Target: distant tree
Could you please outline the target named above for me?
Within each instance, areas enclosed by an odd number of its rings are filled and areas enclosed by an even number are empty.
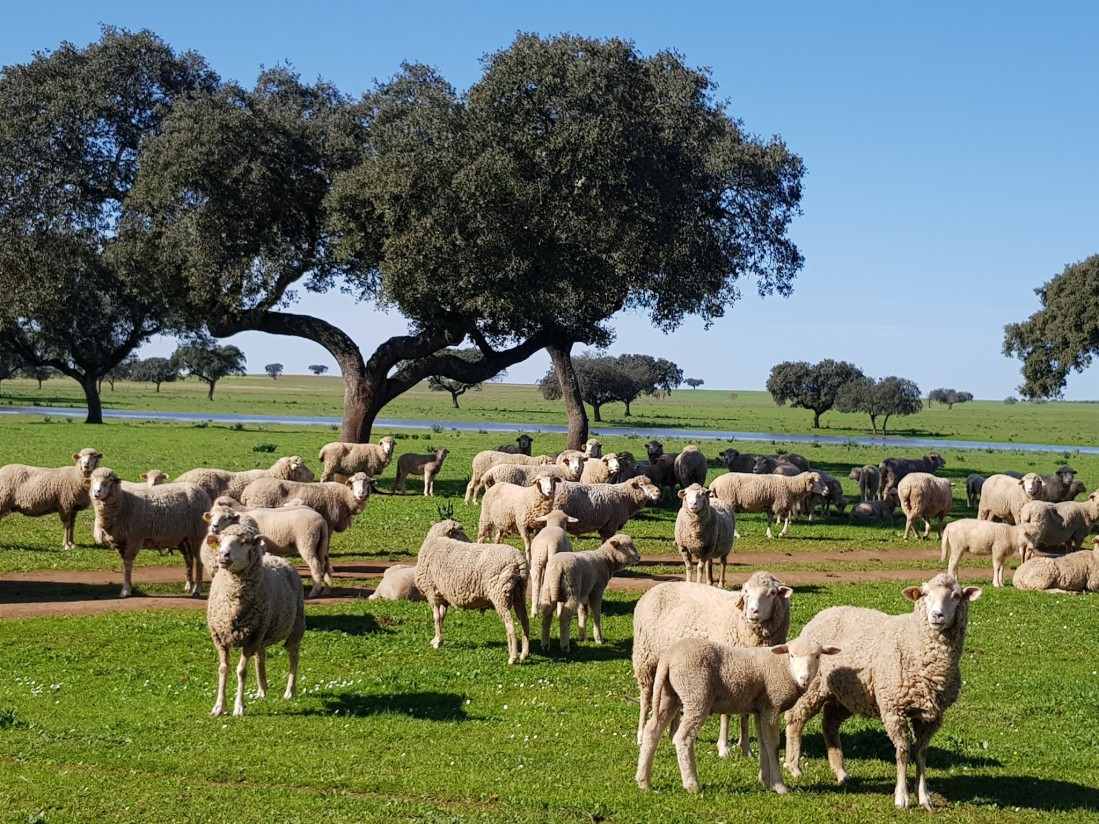
[[[813,428],[819,428],[821,415],[834,407],[838,391],[846,384],[864,377],[862,371],[849,362],[826,359],[812,365],[804,361],[779,363],[772,368],[766,387],[776,403],[781,406],[789,403],[791,407],[808,409],[814,411]]]
[[[950,410],[955,403],[965,403],[973,400],[973,394],[966,392],[952,389],[940,388],[931,391],[928,396],[928,406],[930,409],[932,401],[947,405]]]
[[[222,378],[231,375],[244,375],[246,358],[243,352],[238,347],[231,345],[217,346],[209,338],[202,338],[193,343],[179,347],[172,356],[172,361],[179,371],[192,375],[209,386],[208,399],[212,401],[216,383]]]
[[[38,390],[42,390],[42,383],[58,374],[56,370],[51,367],[45,366],[26,366],[18,370],[18,374],[23,377],[37,381]]]
[[[321,375],[327,372],[329,368],[327,365],[319,364],[313,364],[307,368],[315,375]]]
[[[113,392],[116,380],[131,380],[132,370],[138,359],[135,353],[130,353],[127,357],[99,378],[99,390],[102,391],[102,384],[105,380],[109,385]]]
[[[704,380],[695,378],[688,378],[684,380],[684,383],[693,389],[697,389],[699,387],[704,384]]]
[[[1007,405],[1013,405],[1018,403],[1018,399],[1014,396],[1006,396],[1003,402]]]
[[[464,381],[438,374],[428,376],[427,385],[431,391],[447,392],[451,396],[453,408],[459,408],[458,397],[469,391],[480,391],[484,381]],[[471,364],[475,364],[483,358],[479,349],[473,347],[461,348],[449,347],[436,354],[462,359]],[[508,370],[504,369],[486,379],[490,382],[499,380],[506,376]],[[406,362],[401,362],[395,368],[399,370],[410,365]]]
[[[0,348],[0,386],[3,381],[21,374],[24,367],[22,360],[15,355]]]
[[[882,423],[881,435],[887,434],[887,425],[890,417],[917,413],[923,408],[920,390],[913,381],[893,376],[889,376],[876,381],[870,378],[864,377],[850,382],[843,386],[837,394],[835,408],[842,412],[864,412],[870,416],[873,431],[877,435],[877,421],[881,417]]]
[[[264,366],[266,374],[276,380],[282,374],[284,367],[282,363],[271,363]]]
[[[611,402],[625,403],[625,416],[631,416],[630,404],[643,394],[654,394],[659,391],[668,391],[682,383],[682,371],[672,362],[643,355],[598,356],[583,354],[572,359],[583,401],[593,407],[593,420],[601,422],[601,406]],[[560,385],[555,368],[551,369],[538,383],[544,398],[552,400],[562,398]]]
[[[160,384],[174,382],[180,377],[178,368],[170,359],[161,357],[153,357],[136,361],[131,371],[130,379],[139,382],[150,382],[155,384],[156,392],[160,393]]]

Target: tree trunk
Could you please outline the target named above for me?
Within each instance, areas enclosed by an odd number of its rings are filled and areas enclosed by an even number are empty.
[[[458,397],[460,393],[452,392],[452,403],[454,409],[459,409]]]
[[[93,424],[103,424],[103,419],[101,401],[96,378],[85,375],[78,380],[84,391],[87,405],[87,412],[86,423]]]
[[[819,424],[821,412],[814,409],[813,428],[818,430],[820,427],[820,422]]]
[[[887,426],[889,416],[888,414],[883,418],[882,432],[883,438],[886,434]]]
[[[208,392],[208,400],[211,401],[213,400],[214,390],[216,381],[211,380],[207,382],[209,387]]]
[[[592,404],[593,414],[593,420],[596,422],[602,422],[601,413],[601,404]]]
[[[870,415],[872,425],[873,435],[877,435],[876,419],[876,415]]]
[[[625,401],[625,408],[624,417],[631,417],[630,403],[629,401]]]
[[[160,382],[156,382],[155,385],[156,389],[156,393],[159,393],[160,391]]]
[[[581,396],[580,386],[571,359],[572,342],[563,346],[551,345],[545,347],[550,356],[551,361],[560,385],[568,416],[569,426],[567,449],[580,449],[588,439],[589,430],[587,416]],[[595,421],[600,421],[598,406],[594,408]]]

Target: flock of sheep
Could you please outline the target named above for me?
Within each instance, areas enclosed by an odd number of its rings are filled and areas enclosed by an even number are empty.
[[[729,718],[741,716],[739,749],[750,755],[748,716],[755,716],[762,784],[778,793],[787,792],[778,758],[780,714],[786,713],[786,770],[798,776],[801,733],[807,720],[821,713],[830,766],[840,784],[847,781],[838,729],[852,714],[881,720],[897,752],[896,807],[908,807],[907,764],[915,758],[918,804],[931,808],[925,773],[926,747],[960,692],[960,662],[970,605],[982,591],[958,584],[958,561],[965,552],[993,557],[993,585],[1001,587],[1005,559],[1017,551],[1023,560],[1012,581],[1017,588],[1067,593],[1099,589],[1099,547],[1058,557],[1029,557],[1038,550],[1078,550],[1099,515],[1099,490],[1079,504],[1084,488],[1067,465],[1050,475],[1008,473],[966,479],[967,501],[979,514],[943,525],[953,503],[952,484],[934,474],[946,464],[936,452],[918,460],[890,459],[851,470],[861,492],[849,518],[891,520],[898,505],[906,517],[905,541],[921,519],[925,539],[937,519],[946,572],[903,592],[915,608],[902,616],[843,606],[822,610],[789,640],[791,589],[768,571],[756,571],[738,591],[724,590],[726,565],[736,537],[738,513],[766,513],[769,539],[773,522],[787,536],[793,517],[844,512],[849,504],[837,479],[796,455],[745,455],[728,448],[719,458],[729,471],[705,485],[710,462],[693,444],[672,456],[650,440],[645,463],[626,452],[603,455],[598,440],[553,456],[531,456],[531,438],[522,435],[516,444],[481,452],[474,457],[465,499],[481,505],[476,543],[455,520],[444,520],[428,529],[414,565],[394,565],[370,598],[425,600],[433,611],[435,648],[441,646],[448,608],[495,610],[506,628],[509,665],[530,657],[530,617],[541,618],[541,649],[547,651],[555,612],[562,652],[569,652],[572,618],[584,642],[590,617],[594,642],[602,643],[601,603],[611,576],[641,560],[633,539],[621,531],[629,520],[673,488],[680,501],[672,537],[683,560],[685,580],[660,583],[643,594],[634,611],[632,662],[640,693],[637,784],[648,789],[656,748],[669,726],[685,789],[699,790],[694,748],[701,724],[713,713],[721,715],[718,754],[728,756]],[[185,563],[187,592],[201,595],[204,567],[212,571],[206,622],[220,659],[215,716],[225,712],[230,650],[241,648],[233,715],[242,715],[247,665],[254,656],[260,697],[266,693],[265,648],[284,641],[291,665],[284,697],[293,698],[305,617],[302,578],[284,556],[298,554],[310,569],[312,598],[332,590],[329,536],[347,529],[377,489],[375,480],[394,458],[395,440],[387,436],[377,444],[328,443],[319,453],[324,468],[319,482],[298,455],[280,458],[268,469],[235,472],[199,467],[169,482],[166,473],[151,469],[140,484],[122,481],[92,448],[74,454],[71,467],[0,466],[0,514],[61,515],[64,547],[72,547],[75,514],[89,506],[95,511],[94,540],[117,550],[124,564],[123,598],[131,595],[133,562],[139,549],[179,550]],[[427,496],[449,453],[441,448],[430,454],[398,457],[396,488],[402,492],[408,475],[422,475]],[[569,537],[597,533],[603,543],[595,550],[574,551]],[[523,550],[500,542],[517,535]],[[722,567],[714,587],[714,561]]]

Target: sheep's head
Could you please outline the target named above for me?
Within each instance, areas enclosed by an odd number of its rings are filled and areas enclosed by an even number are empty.
[[[310,482],[315,479],[315,475],[306,465],[301,456],[295,455],[285,459],[288,463],[288,479],[300,482]]]
[[[112,469],[97,466],[83,481],[84,488],[88,490],[93,501],[106,499],[114,489],[118,488],[120,482],[118,477]]]
[[[439,448],[435,450],[435,463],[442,463],[449,454],[449,450],[446,448]]]
[[[1026,473],[1020,481],[1020,482],[1027,497],[1032,498],[1036,498],[1040,493],[1044,484],[1042,478],[1036,473]]]
[[[84,448],[80,452],[73,455],[72,458],[74,462],[87,477],[98,467],[103,455],[92,448]]]
[[[391,436],[388,435],[381,438],[378,445],[379,445],[385,455],[388,456],[392,454],[395,448],[395,439]]]
[[[583,470],[583,465],[585,461],[581,454],[577,453],[568,456],[565,461],[565,467],[573,477],[578,479],[581,475]]]
[[[150,486],[155,486],[163,484],[167,482],[169,477],[168,474],[160,470],[152,469],[145,473],[142,473],[140,477]]]
[[[757,456],[753,461],[753,473],[758,474],[771,474],[777,466],[777,462],[773,459],[767,456]]]
[[[803,473],[805,478],[806,491],[811,494],[825,495],[827,491],[827,486],[824,480],[820,474],[816,472]]]
[[[683,509],[692,514],[697,514],[704,511],[709,508],[710,489],[695,483],[678,492],[678,496],[681,500]]]
[[[792,589],[784,585],[768,572],[755,572],[745,583],[737,594],[736,606],[743,612],[745,619],[752,623],[762,623],[771,619],[775,606],[781,600],[789,600],[793,593]]]
[[[238,524],[233,524],[218,534],[208,534],[206,538],[207,545],[215,555],[218,566],[233,573],[238,573],[259,562],[265,552],[265,538]]]
[[[849,479],[859,481],[861,477],[863,471],[863,467],[855,467],[850,471],[849,475]]]
[[[655,440],[653,440],[645,444],[645,445],[649,461],[655,463],[660,456],[664,454],[663,444]]]
[[[600,458],[602,455],[602,445],[597,439],[589,439],[584,445],[582,450],[587,457],[594,458]]]
[[[578,523],[578,519],[569,515],[561,509],[555,509],[543,515],[537,516],[533,519],[548,526],[565,529],[568,524],[573,524]]]
[[[212,509],[203,514],[203,519],[208,525],[209,532],[212,534],[219,534],[224,531],[227,527],[240,523],[240,513],[227,506],[215,504]]]
[[[944,631],[953,626],[960,613],[965,616],[969,603],[978,599],[982,593],[982,589],[975,587],[967,587],[963,589],[953,577],[945,573],[941,573],[921,586],[908,588],[903,591],[905,597],[917,604],[917,611],[923,610],[929,627],[933,630]]]
[[[1036,525],[1029,523],[1019,524],[1017,531],[1016,549],[1022,557],[1026,557],[1028,552],[1036,552],[1039,529]]]
[[[739,451],[733,448],[728,448],[719,455],[726,468],[731,469],[735,462],[740,455]]]
[[[533,440],[531,436],[523,434],[516,438],[517,445],[523,454],[530,455]]]
[[[832,655],[841,652],[841,648],[830,645],[822,645],[815,641],[798,637],[788,643],[770,647],[771,651],[776,654],[788,654],[788,665],[790,676],[800,689],[805,690],[815,678],[819,670],[820,655]]]
[[[660,501],[662,494],[661,489],[653,483],[651,479],[644,475],[640,475],[631,479],[626,482],[642,492],[644,496],[651,502],[656,502]]]
[[[1076,472],[1076,470],[1066,465],[1064,465],[1057,470],[1056,474],[1062,484],[1068,487],[1072,485]]]
[[[452,519],[447,519],[434,524],[428,529],[427,537],[442,537],[469,542],[469,538],[465,532],[462,524],[456,520]]]
[[[946,464],[945,458],[944,460],[938,452],[932,452],[925,455],[924,458],[934,469],[944,468]]]
[[[611,475],[618,473],[621,467],[621,464],[616,453],[611,453],[600,458],[607,468]]]
[[[614,549],[617,553],[618,557],[617,561],[620,568],[632,565],[640,562],[640,554],[632,538],[628,535],[619,533],[607,540],[604,546]]]
[[[552,500],[555,494],[557,485],[560,480],[555,476],[544,475],[539,477],[533,478],[530,482],[531,486],[537,488],[542,498]]]
[[[373,479],[362,472],[357,472],[346,480],[344,484],[351,492],[356,501],[367,501],[372,491],[376,489]]]

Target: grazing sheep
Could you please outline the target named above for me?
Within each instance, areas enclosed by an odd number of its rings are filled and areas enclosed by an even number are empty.
[[[133,562],[141,548],[161,549],[174,548],[181,552],[186,569],[186,591],[199,598],[202,590],[202,560],[200,554],[207,530],[203,516],[211,507],[210,499],[198,485],[186,483],[174,483],[150,487],[140,484],[126,489],[115,472],[108,468],[98,466],[84,482],[95,512],[95,532],[101,542],[117,550],[124,565],[124,584],[119,597],[129,597],[133,591],[132,578]]]
[[[629,519],[640,512],[647,504],[658,502],[662,492],[643,475],[617,484],[587,484],[563,482],[558,485],[553,508],[561,509],[578,520],[568,525],[568,532],[573,535],[581,535],[596,531],[602,540],[607,540],[621,529]]]
[[[815,470],[820,476],[826,487],[824,494],[812,494],[806,497],[802,503],[803,511],[807,511],[811,523],[815,513],[819,509],[822,517],[827,516],[830,508],[834,507],[841,516],[849,503],[847,498],[843,495],[841,482],[830,474],[822,470]],[[793,474],[800,474],[800,471]]]
[[[74,549],[74,527],[77,513],[92,505],[84,482],[99,465],[103,455],[90,447],[72,455],[73,465],[59,468],[47,468],[11,463],[0,468],[0,518],[12,511],[34,517],[57,512],[63,524],[63,549]]]
[[[965,484],[967,503],[968,508],[976,508],[980,499],[985,477],[979,474],[974,473],[967,476]]]
[[[373,479],[359,471],[342,483],[332,482],[307,483],[282,480],[274,478],[262,478],[249,484],[242,493],[241,500],[246,506],[260,508],[274,508],[286,505],[290,501],[296,499],[303,505],[318,511],[325,519],[331,533],[343,532],[351,526],[354,517],[365,509],[372,491],[376,491]]]
[[[593,623],[593,639],[596,644],[602,644],[601,609],[603,594],[610,579],[615,573],[640,561],[640,556],[631,537],[624,534],[617,534],[604,542],[599,549],[581,552],[559,552],[550,556],[547,562],[539,600],[542,615],[541,644],[543,651],[548,650],[554,606],[559,606],[560,644],[561,650],[566,653],[570,650],[570,632],[572,616],[579,614],[579,641],[586,641],[587,615],[590,611]]]
[[[780,794],[788,793],[778,759],[780,715],[794,705],[817,675],[821,655],[834,655],[840,651],[838,647],[798,638],[786,644],[760,648],[736,647],[700,638],[687,638],[676,643],[660,656],[653,691],[653,717],[645,727],[635,780],[641,789],[651,789],[652,764],[656,748],[665,730],[678,717],[678,726],[672,739],[677,753],[683,787],[689,792],[699,792],[695,746],[701,726],[712,713],[754,715],[760,743],[760,783]]]
[[[444,448],[437,448],[433,454],[420,454],[406,453],[401,455],[398,459],[395,490],[402,493],[405,491],[405,483],[408,475],[422,475],[424,479],[423,496],[433,496],[433,485],[435,477],[441,470],[444,462],[450,450]]]
[[[239,500],[244,489],[252,482],[261,478],[273,478],[303,482],[314,481],[314,474],[305,464],[301,456],[287,456],[278,459],[269,469],[256,469],[237,472],[205,467],[189,470],[176,478],[176,483],[192,483],[201,487],[212,501],[225,495]]]
[[[978,518],[983,520],[1004,521],[1018,524],[1022,507],[1031,500],[1038,498],[1042,483],[1041,476],[1030,472],[1018,479],[1002,473],[992,475],[986,479],[982,487],[978,510]]]
[[[1099,517],[1099,489],[1084,502],[1067,501],[1056,503],[1041,501],[1031,501],[1024,505],[1020,511],[1019,523],[1032,526],[1034,530],[1034,542],[1039,547],[1073,551],[1080,550],[1084,540]],[[1023,561],[1029,557],[1023,553]]]
[[[310,598],[331,592],[333,570],[329,556],[330,531],[324,516],[310,507],[245,508],[227,495],[216,500],[204,517],[210,534],[219,534],[231,525],[238,524],[248,526],[265,537],[264,546],[268,553],[283,556],[294,554],[300,556],[309,568],[312,584]]]
[[[827,490],[821,475],[816,472],[802,473],[794,477],[775,475],[759,475],[732,472],[716,477],[709,487],[718,499],[728,504],[734,512],[765,512],[767,516],[767,538],[773,538],[771,524],[783,520],[783,528],[777,537],[784,537],[789,529],[790,522],[800,503],[811,494],[824,494]]]
[[[789,463],[794,465],[802,472],[807,472],[811,469],[808,459],[801,455],[796,453],[784,453],[776,456],[777,463]]]
[[[501,444],[494,447],[494,451],[512,454],[519,454],[527,456],[531,455],[533,439],[530,435],[522,434],[516,438],[516,444]]]
[[[532,480],[525,486],[507,483],[499,483],[489,488],[484,495],[478,529],[478,542],[487,542],[490,532],[494,533],[493,541],[497,543],[505,536],[516,534],[522,539],[527,560],[531,558],[531,540],[541,527],[538,517],[547,513],[554,508],[554,500],[558,479],[553,476],[543,476]]]
[[[494,608],[505,625],[510,665],[529,657],[529,621],[526,604],[526,587],[529,574],[528,562],[521,552],[505,544],[471,544],[459,521],[448,520],[432,525],[418,553],[415,578],[416,585],[432,608],[435,632],[431,645],[437,649],[443,645],[442,629],[448,607],[475,610]],[[521,651],[517,643],[515,626],[509,611],[513,609],[522,627]]]
[[[884,500],[863,500],[854,505],[849,515],[849,523],[858,520],[871,520],[875,519],[892,521],[895,516],[895,511],[899,504],[899,499],[896,490],[891,490]]]
[[[292,699],[295,694],[301,641],[305,631],[305,618],[302,582],[295,568],[283,558],[265,553],[265,538],[240,524],[227,527],[221,534],[208,536],[207,545],[215,551],[220,570],[211,583],[207,609],[207,627],[219,656],[217,699],[210,715],[216,717],[224,713],[226,705],[226,684],[232,648],[242,648],[241,657],[236,670],[238,682],[232,716],[244,716],[244,695],[248,661],[254,654],[258,698],[264,698],[268,688],[265,669],[266,647],[284,640],[289,663],[289,673],[284,699]]]
[[[697,564],[696,582],[703,583],[702,575],[705,568],[708,584],[714,584],[712,564],[714,558],[720,559],[721,567],[719,586],[724,589],[726,576],[727,559],[733,545],[735,528],[735,514],[728,506],[714,497],[710,490],[698,484],[693,484],[678,493],[682,503],[675,522],[674,539],[685,565],[685,581],[691,582],[691,564]]]
[[[949,514],[953,504],[953,489],[950,481],[924,472],[912,472],[905,475],[897,486],[897,490],[901,508],[906,517],[906,524],[902,540],[907,540],[917,518],[923,519],[925,528],[922,538],[927,539],[931,529],[931,518],[938,518],[938,531],[941,537],[944,519]]]
[[[379,476],[392,459],[395,447],[395,439],[388,435],[381,438],[377,444],[364,443],[334,442],[326,444],[319,452],[319,459],[323,464],[321,481],[338,481],[359,473],[364,473],[372,478]]]
[[[965,551],[975,555],[991,555],[993,565],[993,585],[998,588],[1003,586],[1003,575],[1006,559],[1016,551],[1024,561],[1036,548],[1035,537],[1036,529],[1029,524],[1013,525],[972,518],[966,518],[951,522],[942,530],[941,549],[941,562],[950,561],[946,573],[957,580],[959,560]]]
[[[1027,560],[1015,571],[1012,581],[1014,588],[1022,590],[1041,591],[1053,594],[1076,594],[1099,591],[1099,538],[1095,538],[1091,551],[1072,552],[1060,557],[1037,557]]]
[[[743,454],[734,448],[728,448],[722,452],[719,456],[723,465],[727,468],[729,472],[746,473],[753,473],[756,459],[763,456],[752,453],[747,453]]]
[[[466,489],[465,498],[465,504],[478,503],[473,490],[480,490],[482,477],[493,465],[504,463],[512,464],[545,466],[554,462],[548,455],[530,456],[499,452],[492,450],[485,450],[480,452],[473,458],[472,463],[471,477]]]
[[[904,476],[912,472],[920,472],[933,475],[936,470],[944,467],[947,462],[936,452],[930,452],[921,459],[911,459],[887,458],[880,463],[879,468],[881,479],[879,494],[883,497],[892,489],[896,489]]]
[[[603,484],[616,482],[620,467],[616,453],[610,453],[597,458],[588,458],[584,464],[579,482],[586,484]]]
[[[841,653],[821,660],[820,675],[786,715],[786,766],[793,776],[801,776],[799,765],[802,732],[807,721],[823,710],[822,724],[829,762],[840,785],[848,783],[839,736],[841,723],[852,715],[880,719],[896,750],[897,778],[893,801],[898,808],[909,807],[906,773],[910,755],[915,755],[918,802],[929,810],[932,806],[926,783],[926,756],[930,740],[942,724],[944,712],[957,700],[961,686],[960,660],[964,645],[970,604],[982,595],[978,587],[961,588],[955,578],[942,573],[921,586],[904,589],[903,595],[916,604],[913,612],[894,616],[872,609],[841,606],[823,609],[805,625],[800,637],[841,648]]]
[[[416,585],[415,580],[416,569],[414,565],[395,564],[386,569],[378,586],[368,599],[373,600],[384,600],[395,601],[399,600],[416,601],[426,600]]]
[[[849,475],[849,479],[858,481],[861,501],[877,500],[881,477],[879,467],[871,465],[853,468]]]
[[[685,638],[700,638],[741,647],[757,647],[785,643],[789,629],[791,590],[769,572],[755,571],[738,591],[729,592],[698,583],[668,582],[657,584],[643,595],[634,608],[632,662],[640,693],[640,710],[637,739],[640,746],[650,706],[659,656],[676,642]],[[728,716],[722,716],[718,750],[720,757],[728,757]],[[740,747],[745,756],[750,755],[747,726],[742,720]]]
[[[534,519],[544,525],[531,541],[530,574],[531,604],[531,615],[540,614],[540,599],[545,568],[549,558],[559,552],[573,552],[573,547],[566,531],[569,523],[573,523],[577,520],[561,510],[555,509]]]
[[[705,485],[708,471],[708,462],[704,454],[694,444],[687,444],[676,457],[674,463],[674,470],[677,482],[682,490],[693,484]]]

